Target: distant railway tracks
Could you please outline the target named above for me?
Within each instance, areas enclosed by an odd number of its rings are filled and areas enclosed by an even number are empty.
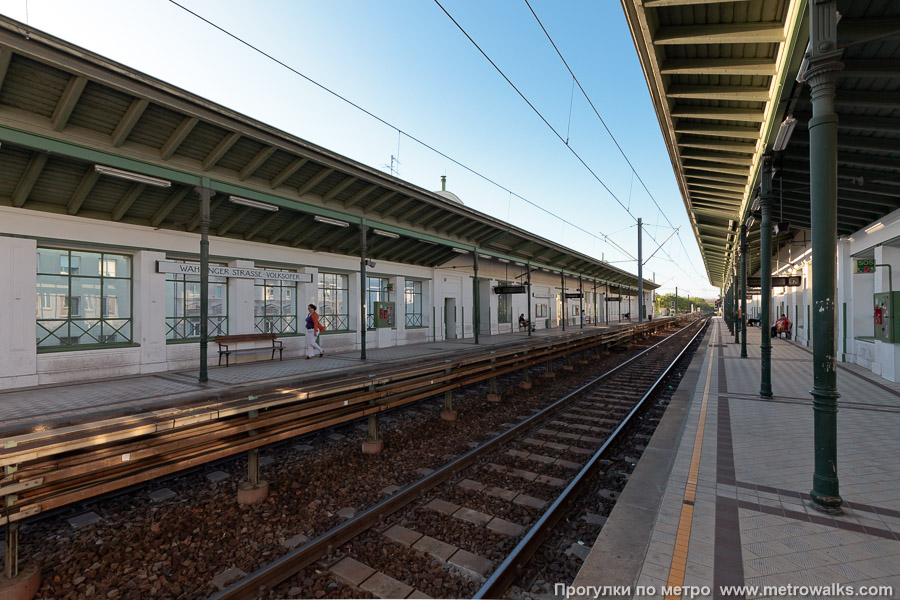
[[[0,490],[4,506],[0,516],[0,526],[6,526],[10,552],[6,564],[16,563],[17,524],[27,518],[197,466],[246,452],[251,456],[249,480],[254,480],[254,454],[258,448],[303,434],[369,416],[372,421],[379,412],[445,393],[448,411],[452,411],[452,391],[519,370],[527,382],[529,367],[599,350],[649,334],[670,324],[665,320],[611,331],[551,338],[534,338],[512,349],[483,347],[448,358],[427,358],[375,366],[369,370],[302,380],[285,379],[212,392],[206,398],[193,398],[190,404],[59,428],[7,436],[0,440],[0,464],[4,469]]]
[[[342,583],[377,597],[429,597],[403,576],[391,571],[409,569],[405,563],[420,555],[445,565],[448,578],[463,577],[480,584],[473,597],[501,597],[604,460],[607,450],[629,431],[648,398],[655,394],[706,326],[699,320],[625,361],[531,416],[366,510],[253,573],[214,596],[217,600],[264,597],[268,593],[282,598],[290,588],[301,597],[312,597],[312,590],[303,589],[304,568],[327,569]],[[462,495],[472,505],[502,507],[503,503],[525,507],[536,516],[530,529],[504,518],[449,501]],[[464,532],[438,538],[449,531],[429,521],[434,513],[456,524]],[[510,549],[503,560],[487,560],[498,544]]]

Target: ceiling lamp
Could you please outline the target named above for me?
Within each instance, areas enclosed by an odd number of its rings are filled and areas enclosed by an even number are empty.
[[[98,164],[94,164],[94,169],[97,173],[121,179],[140,183],[157,187],[166,188],[171,187],[171,182],[167,180],[140,174]]]

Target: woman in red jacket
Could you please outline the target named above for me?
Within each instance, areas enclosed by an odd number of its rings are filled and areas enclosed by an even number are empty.
[[[315,351],[318,351],[320,357],[324,355],[324,351],[316,342],[317,336],[326,329],[319,321],[319,317],[316,311],[317,307],[313,304],[308,304],[308,315],[306,319],[306,331],[307,353],[306,358],[309,359],[314,355]]]

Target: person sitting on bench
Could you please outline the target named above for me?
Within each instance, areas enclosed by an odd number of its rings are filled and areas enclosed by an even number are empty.
[[[527,331],[530,326],[533,333],[534,329],[529,320],[525,318],[524,313],[521,313],[518,319],[519,328]]]
[[[773,337],[777,337],[779,333],[789,331],[791,326],[791,322],[784,313],[781,316],[771,328],[771,334]]]

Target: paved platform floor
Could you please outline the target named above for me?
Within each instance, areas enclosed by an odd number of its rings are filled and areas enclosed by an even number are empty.
[[[759,328],[749,329],[747,358],[740,358],[740,348],[718,317],[711,325],[668,410],[573,585],[578,586],[631,586],[630,593],[600,593],[599,597],[664,598],[663,586],[707,586],[710,593],[695,598],[895,598],[900,596],[900,387],[854,365],[839,363],[838,470],[844,515],[833,517],[818,512],[808,504],[814,469],[811,350],[784,340],[773,340],[772,372],[774,399],[760,398]],[[859,595],[860,586],[886,586],[890,589]],[[576,597],[596,597],[597,593],[582,588]],[[654,586],[656,593],[638,593],[638,586]],[[752,586],[741,590],[726,590],[725,586]],[[831,590],[798,588],[831,585]]]
[[[219,367],[212,360],[209,369],[209,381],[205,384],[198,383],[198,370],[182,370],[110,379],[49,385],[0,392],[0,433],[21,430],[35,425],[46,426],[116,415],[126,412],[130,414],[176,404],[213,390],[222,391],[232,386],[273,382],[287,378],[300,382],[305,377],[371,368],[373,364],[414,359],[424,356],[449,355],[478,348],[472,338],[414,344],[367,350],[367,361],[361,361],[358,351],[328,353],[327,335],[323,342],[326,352],[324,357],[308,360],[304,358],[275,361],[266,360]],[[630,326],[635,323],[625,322],[569,329],[565,333],[559,329],[542,329],[534,332],[531,339],[588,334],[598,331]],[[527,332],[515,333],[479,337],[480,346],[485,347],[527,343]]]

